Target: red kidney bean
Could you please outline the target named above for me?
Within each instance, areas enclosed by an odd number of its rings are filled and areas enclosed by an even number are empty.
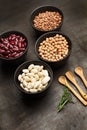
[[[1,49],[3,49],[7,50],[9,48],[5,47],[7,46],[1,43],[0,46]]]
[[[9,58],[9,56],[7,55],[4,57]]]
[[[19,41],[18,47],[21,48],[22,47],[22,43],[20,42]]]
[[[16,37],[16,35],[15,34],[11,34],[8,39],[10,40],[14,40]]]
[[[23,44],[21,45],[23,48],[26,47],[26,42],[23,42],[25,43],[21,43]]]
[[[16,43],[12,40],[10,40],[10,44],[14,45]]]
[[[0,57],[3,57],[2,53],[1,55],[0,53]]]
[[[3,42],[4,38],[0,38],[1,42]]]
[[[20,51],[24,51],[26,49],[24,48],[19,48]]]
[[[4,45],[1,43],[0,44],[0,48],[3,48]]]
[[[16,57],[14,56],[18,53],[16,52],[15,52],[10,55],[14,57]]]
[[[10,43],[9,48],[13,49],[13,44],[12,46]]]
[[[0,49],[0,54],[4,53],[5,51],[6,50]]]
[[[9,50],[6,51],[8,55],[10,52]]]
[[[19,40],[21,43],[23,38],[21,37],[20,37]]]
[[[10,54],[8,54],[9,59],[12,55],[11,52]]]
[[[18,39],[16,37],[15,41],[15,45],[18,45]]]
[[[25,47],[25,46],[22,42],[21,45],[22,48]]]
[[[8,48],[10,45],[9,41],[6,45]]]
[[[14,55],[15,58],[21,55],[18,53]]]
[[[2,41],[5,43],[3,44],[7,44],[8,42],[8,40],[6,39]]]
[[[19,48],[15,46],[13,49],[13,51],[19,51]]]
[[[8,47],[6,46],[4,46],[4,49],[8,51]]]
[[[20,36],[15,34],[11,34],[10,36],[4,38],[0,38],[0,57],[2,57],[10,59],[15,57],[15,58],[23,54],[23,53],[26,48],[26,43],[25,38],[24,38]]]
[[[12,53],[14,52],[13,49],[9,49],[11,54]]]
[[[21,55],[24,53],[22,52],[18,53]]]

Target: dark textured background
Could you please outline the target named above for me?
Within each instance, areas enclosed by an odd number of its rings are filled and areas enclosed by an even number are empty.
[[[54,71],[54,79],[50,89],[48,93],[41,99],[34,101],[30,101],[28,97],[27,100],[25,100],[14,84],[13,78],[14,72],[17,66],[13,65],[6,65],[8,64],[3,65],[1,61],[0,64],[0,130],[87,130],[87,107],[85,107],[72,95],[74,103],[70,103],[66,105],[64,109],[59,113],[57,113],[57,106],[63,92],[63,86],[58,83],[57,80],[58,76],[62,75],[68,70],[74,71],[75,66],[82,66],[84,70],[84,73],[87,80],[87,4],[86,0],[30,0],[13,0],[15,1],[9,0],[0,0],[0,33],[11,30],[15,30],[23,32],[27,37],[29,42],[29,48],[27,58],[27,60],[31,60],[38,59],[35,54],[34,48],[36,39],[36,37],[31,27],[29,20],[31,12],[37,7],[43,5],[52,5],[57,7],[61,9],[64,13],[64,22],[61,31],[69,36],[72,42],[73,47],[71,55],[67,63],[62,67],[55,70]],[[81,80],[77,77],[78,83],[83,87]]]

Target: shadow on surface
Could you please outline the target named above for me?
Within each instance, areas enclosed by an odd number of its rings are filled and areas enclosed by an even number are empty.
[[[21,94],[23,103],[27,106],[32,107],[34,107],[35,105],[35,107],[39,105],[43,102],[44,102],[45,98],[46,100],[47,95],[49,92],[47,91],[49,91],[48,89],[45,93],[34,95]]]

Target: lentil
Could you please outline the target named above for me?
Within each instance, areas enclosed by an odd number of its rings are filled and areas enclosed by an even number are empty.
[[[57,12],[46,11],[46,12],[39,13],[37,16],[36,15],[33,21],[35,27],[38,29],[45,31],[53,30],[53,29],[57,28],[58,25],[59,27],[60,22],[61,24],[62,19],[61,15]]]

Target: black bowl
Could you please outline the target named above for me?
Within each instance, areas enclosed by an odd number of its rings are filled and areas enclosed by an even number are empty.
[[[7,31],[9,32],[4,32],[4,33],[0,35],[0,39],[3,38],[1,39],[6,38],[7,38],[12,34],[16,34],[14,35],[19,36],[25,39],[26,45],[26,47],[22,54],[16,57],[8,58],[0,56],[0,61],[1,59],[2,63],[17,63],[23,61],[25,59],[27,51],[28,51],[28,41],[26,36],[22,33],[18,31]],[[0,42],[0,44],[1,44],[1,43]]]
[[[44,34],[37,39],[35,46],[35,51],[38,58],[43,61],[49,64],[49,66],[50,64],[52,68],[56,68],[61,66],[65,64],[69,57],[71,53],[72,45],[71,41],[68,36],[62,33],[57,31],[52,31],[54,32],[49,32]],[[40,45],[40,43],[46,39],[47,38],[55,36],[57,34],[62,35],[64,38],[65,36],[65,38],[67,41],[69,46],[68,49],[69,50],[67,55],[62,59],[58,61],[49,61],[42,58],[39,54],[38,49]]]
[[[51,85],[53,78],[53,72],[49,65],[42,61],[27,61],[23,63],[16,69],[16,70],[14,74],[14,82],[16,86],[19,90],[21,92],[23,93],[21,94],[28,95],[31,97],[37,97],[42,95],[46,93],[48,89]],[[45,89],[42,90],[35,93],[32,93],[23,89],[24,88],[20,87],[20,81],[18,81],[18,75],[22,73],[22,70],[28,68],[28,67],[30,64],[39,65],[43,65],[44,66],[44,70],[45,68],[48,72],[50,77],[50,82],[49,80],[48,84]]]
[[[63,19],[64,19],[63,13],[59,8],[52,6],[48,6],[50,5],[46,6],[42,6],[37,8],[31,13],[31,17],[30,21],[33,28],[37,34],[42,34],[50,31],[59,30],[61,27],[63,23]],[[52,11],[57,12],[61,15],[61,17],[62,19],[60,23],[56,28],[52,30],[46,31],[41,30],[35,27],[33,21],[35,17],[36,16],[40,13],[45,12],[45,11],[49,11],[54,12]]]

